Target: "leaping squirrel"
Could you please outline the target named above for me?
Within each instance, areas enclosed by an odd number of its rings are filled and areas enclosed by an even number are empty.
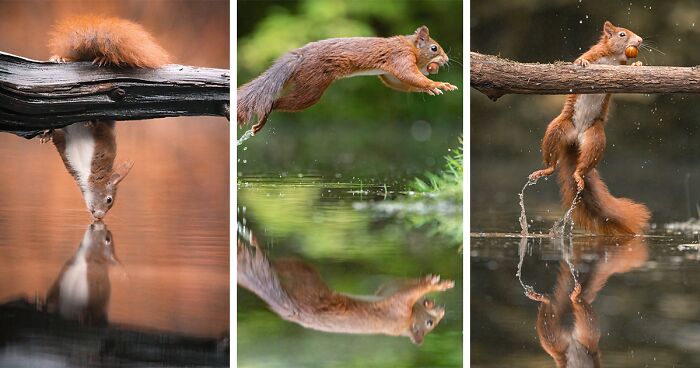
[[[576,206],[573,213],[573,220],[587,230],[602,234],[641,234],[647,226],[650,214],[645,206],[626,198],[617,198],[612,196],[595,168],[602,158],[606,141],[604,129],[607,117],[610,94],[569,94],[561,113],[549,124],[542,142],[542,151],[545,168],[534,172],[529,177],[531,181],[550,174],[559,166],[559,180],[563,206],[570,207],[576,195],[580,192],[580,202]],[[627,29],[614,26],[611,22],[605,21],[599,42],[573,62],[583,68],[591,64],[626,65],[628,57],[636,57],[636,48],[642,44],[642,38]],[[632,66],[640,66],[642,62],[634,62]]]
[[[429,36],[428,26],[420,26],[413,35],[384,38],[372,37],[334,38],[310,43],[298,49],[289,52],[277,60],[267,71],[238,89],[237,106],[237,121],[241,126],[257,118],[257,122],[253,127],[254,134],[259,132],[265,124],[269,115],[273,110],[286,111],[297,111],[305,109],[317,103],[330,84],[341,78],[365,75],[377,75],[386,86],[403,92],[423,92],[433,95],[442,94],[442,90],[451,91],[458,88],[450,83],[433,81],[425,76],[436,71],[450,60],[439,44]],[[286,89],[290,90],[282,96]]]

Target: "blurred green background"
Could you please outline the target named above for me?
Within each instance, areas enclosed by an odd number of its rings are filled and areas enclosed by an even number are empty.
[[[462,90],[467,87],[462,82],[463,41],[462,1],[368,1],[302,0],[298,1],[238,1],[238,54],[237,85],[241,85],[263,72],[280,56],[309,42],[334,37],[408,35],[421,25],[429,26],[431,36],[448,52],[451,66],[430,77],[455,84],[461,89],[436,97],[418,93],[403,93],[388,89],[375,77],[370,76],[345,79],[335,82],[326,92],[318,104],[302,112],[292,113],[273,112],[262,132],[238,148],[238,176],[257,174],[315,173],[325,177],[350,179],[354,176],[365,176],[384,180],[410,176],[441,168],[447,149],[457,147],[462,130]],[[238,128],[238,137],[251,127]]]
[[[658,51],[652,52],[641,50],[638,59],[649,65],[692,66],[700,64],[700,52],[694,47],[700,40],[700,2],[688,0],[680,1],[622,1],[540,0],[518,1],[495,0],[472,2],[470,23],[471,37],[471,51],[497,55],[517,61],[549,63],[561,60],[571,62],[598,40],[605,19],[632,30]],[[697,163],[700,147],[697,143],[700,127],[698,109],[699,95],[653,95],[619,94],[614,96],[606,128],[607,146],[604,160],[597,166],[614,195],[629,197],[647,204],[653,213],[652,221],[656,223],[697,217],[696,204],[700,202],[700,167]],[[518,209],[517,195],[531,172],[541,167],[540,142],[548,124],[561,110],[565,96],[509,95],[494,102],[475,90],[471,90],[471,191],[472,231],[514,231],[519,229],[517,221]],[[527,190],[526,202],[536,215],[559,216],[562,212],[558,204],[558,190],[553,179]],[[512,219],[503,225],[502,218]]]

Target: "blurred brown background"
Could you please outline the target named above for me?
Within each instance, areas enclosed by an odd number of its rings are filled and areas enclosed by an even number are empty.
[[[112,297],[109,313],[110,321],[201,335],[217,335],[228,329],[229,313],[229,124],[223,117],[181,117],[117,123],[118,162],[131,158],[137,163],[122,184],[114,206],[105,220],[115,238],[115,251],[123,266],[112,268]],[[91,219],[76,184],[67,172],[52,144],[40,144],[37,139],[28,140],[6,133],[0,134],[0,303],[17,296],[44,296],[66,262],[73,256]],[[229,69],[229,1],[92,1],[0,1],[0,50],[38,60],[48,60],[46,37],[52,24],[66,16],[88,13],[122,17],[143,25],[171,55],[173,63]]]

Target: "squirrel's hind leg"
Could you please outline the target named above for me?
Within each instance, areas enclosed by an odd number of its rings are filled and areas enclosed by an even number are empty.
[[[296,111],[303,110],[313,105],[319,101],[326,89],[330,84],[332,82],[324,82],[313,88],[307,88],[302,84],[295,84],[296,86],[290,93],[281,97],[273,103],[273,110],[288,111]]]
[[[557,117],[549,124],[543,139],[541,148],[543,157],[543,161],[545,165],[544,169],[536,171],[529,175],[530,180],[535,180],[541,177],[551,175],[554,171],[560,155],[561,147],[565,142],[567,132],[573,130],[574,128],[572,121],[566,118]]]
[[[584,189],[584,182],[583,178],[593,169],[597,166],[598,162],[602,159],[606,142],[606,137],[602,120],[596,120],[583,134],[579,141],[579,155],[576,168],[573,175],[577,185],[577,190],[580,191]]]

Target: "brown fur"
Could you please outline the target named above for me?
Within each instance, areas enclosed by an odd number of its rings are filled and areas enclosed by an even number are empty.
[[[56,24],[50,35],[49,47],[53,61],[91,61],[100,65],[110,65],[144,68],[157,68],[169,63],[169,57],[166,51],[156,43],[152,36],[139,25],[130,21],[113,17],[105,17],[90,15],[86,15],[65,19]]]
[[[379,69],[392,75],[393,81],[384,75],[379,75],[382,82],[389,87],[402,91],[441,94],[441,90],[452,90],[457,88],[448,83],[432,81],[423,74],[429,62],[436,61],[441,65],[449,60],[440,46],[429,36],[427,27],[421,26],[414,35],[384,38],[372,37],[338,38],[319,41],[310,43],[301,48],[291,51],[280,58],[263,74],[238,89],[237,106],[238,104],[237,119],[240,126],[257,119],[257,124],[252,128],[256,133],[263,127],[271,110],[288,111],[297,111],[305,109],[317,103],[328,86],[336,80],[358,72]],[[431,46],[437,46],[437,51],[431,51]],[[283,90],[288,91],[283,96]]]
[[[102,219],[113,206],[116,200],[118,185],[128,174],[134,165],[134,161],[125,161],[114,168],[114,161],[116,157],[116,139],[114,121],[97,120],[87,123],[76,123],[78,129],[87,129],[94,140],[95,144],[91,165],[90,175],[88,179],[88,188],[80,187],[88,209],[96,220]],[[77,170],[73,168],[66,155],[66,132],[61,128],[50,133],[51,138],[66,168],[80,186],[79,176]],[[85,190],[92,192],[91,196],[86,195]]]
[[[356,297],[330,290],[315,269],[304,261],[290,258],[277,260],[271,263],[257,245],[246,245],[238,238],[238,269],[237,274],[238,284],[256,294],[268,304],[272,310],[285,320],[297,323],[307,328],[328,332],[372,334],[384,334],[394,336],[408,336],[415,344],[421,344],[426,334],[436,327],[444,315],[444,309],[435,306],[434,301],[427,299],[420,300],[427,292],[444,291],[454,286],[454,282],[449,280],[440,281],[438,276],[430,276],[418,279],[401,281],[380,288],[374,296]]]
[[[578,132],[574,120],[576,105],[581,96],[574,94],[567,96],[562,112],[549,124],[542,142],[542,151],[545,168],[532,173],[529,178],[534,179],[552,174],[559,165],[559,182],[561,187],[562,203],[565,208],[570,207],[578,191],[581,191],[581,201],[576,207],[573,214],[574,221],[586,230],[602,234],[641,234],[646,229],[650,214],[645,206],[624,198],[616,198],[611,195],[595,169],[603,157],[606,141],[604,128],[607,118],[610,94],[605,95],[599,113],[588,123],[586,130]],[[583,67],[607,57],[607,62],[626,64],[625,47],[631,42],[641,43],[641,39],[629,30],[615,26],[605,21],[600,41],[578,58],[575,63]]]

